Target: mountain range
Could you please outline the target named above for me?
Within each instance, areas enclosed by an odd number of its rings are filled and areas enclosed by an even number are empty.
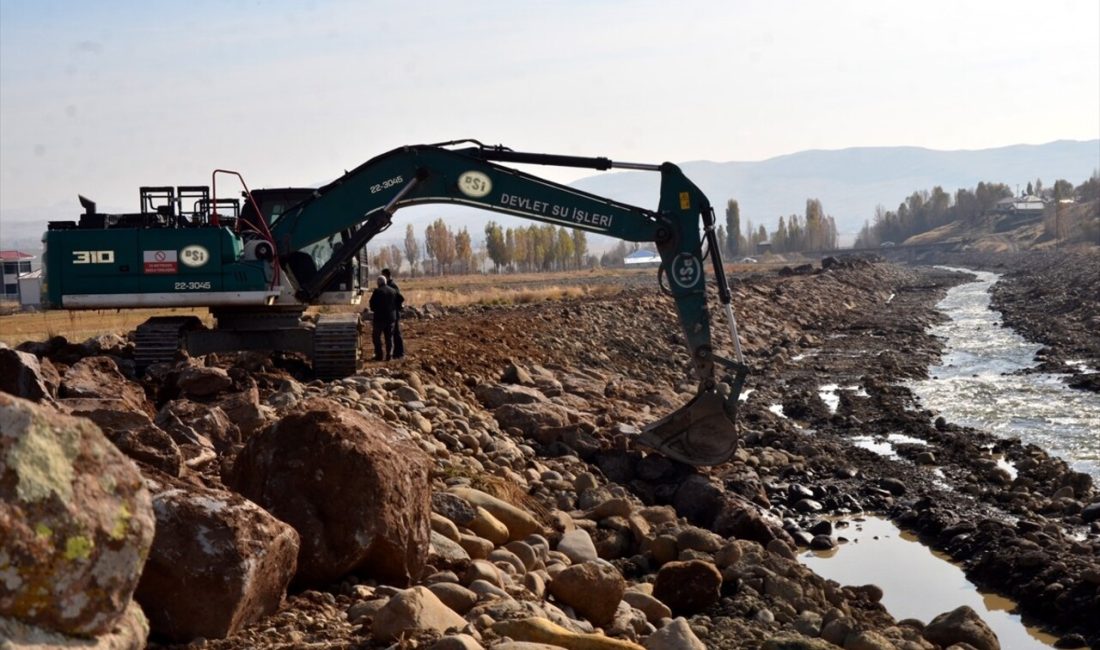
[[[842,243],[850,243],[865,221],[871,219],[878,204],[894,210],[910,193],[939,185],[952,194],[957,189],[974,187],[981,181],[1005,183],[1019,189],[1040,178],[1047,187],[1060,177],[1078,185],[1100,169],[1100,140],[1078,141],[1062,140],[1039,145],[1015,145],[988,149],[944,151],[917,147],[858,147],[835,150],[807,150],[758,161],[692,161],[679,163],[685,174],[703,190],[713,204],[720,223],[724,223],[725,204],[730,198],[739,201],[742,227],[748,221],[774,229],[779,215],[804,214],[807,198],[820,199],[826,212],[835,218]],[[642,207],[655,208],[659,193],[659,174],[648,172],[603,172],[569,183],[572,187]],[[435,206],[421,209],[409,220],[419,235],[430,221],[442,216],[453,228],[469,227],[475,241],[479,240],[485,224],[490,218],[508,227],[530,225],[529,221],[466,208]],[[405,224],[395,224],[390,240],[403,236]],[[597,236],[593,248],[599,248],[608,242]]]
[[[779,215],[804,214],[806,199],[819,198],[826,212],[835,218],[842,242],[849,241],[880,204],[892,210],[913,191],[940,186],[949,192],[974,186],[981,181],[1001,182],[1019,188],[1039,178],[1048,186],[1061,177],[1077,186],[1100,168],[1100,140],[1081,141],[1061,140],[1039,145],[1022,144],[988,149],[943,151],[917,147],[856,147],[837,150],[808,150],[757,161],[692,161],[679,163],[685,174],[705,192],[715,207],[720,223],[724,222],[724,206],[730,198],[739,202],[743,227],[748,220],[773,230]],[[534,222],[469,208],[442,205],[411,208],[398,213],[393,227],[370,244],[401,243],[408,222],[422,238],[426,224],[442,217],[455,231],[466,226],[479,244],[486,221],[495,220],[506,227],[526,226]],[[570,183],[572,187],[642,207],[655,208],[659,190],[659,175],[653,172],[602,172]],[[41,221],[6,220],[0,249],[37,241],[45,224]],[[589,245],[594,251],[606,246],[610,240],[594,236]]]

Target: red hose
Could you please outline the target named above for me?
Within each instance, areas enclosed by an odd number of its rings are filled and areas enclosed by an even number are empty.
[[[233,170],[215,169],[212,173],[212,220],[215,225],[219,225],[216,209],[217,202],[216,185],[216,174],[221,173],[230,174],[237,177],[254,209],[263,229],[259,233],[272,247],[274,273],[269,289],[273,289],[279,282],[281,270],[277,246],[272,233],[265,219],[241,174]],[[237,228],[239,233],[239,222]]]

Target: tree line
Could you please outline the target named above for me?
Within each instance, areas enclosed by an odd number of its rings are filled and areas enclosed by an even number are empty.
[[[733,199],[728,200],[725,213],[726,220],[725,228],[718,227],[718,239],[724,253],[732,260],[754,254],[760,244],[769,243],[771,251],[777,253],[835,249],[837,245],[837,232],[835,218],[826,214],[820,200],[815,198],[807,200],[804,215],[793,214],[779,217],[774,230],[770,234],[763,223],[756,228],[750,219],[742,230],[739,203]]]
[[[896,210],[891,211],[877,205],[873,218],[865,222],[855,242],[854,248],[876,247],[885,242],[901,243],[910,237],[956,221],[969,225],[979,225],[1000,200],[1014,196],[1013,190],[1004,183],[980,182],[973,188],[958,189],[952,196],[938,185],[931,190],[917,190],[899,204]],[[1091,178],[1077,187],[1065,179],[1060,179],[1047,189],[1040,179],[1028,183],[1022,194],[1041,197],[1052,205],[1050,212],[1062,201],[1073,199],[1079,202],[1086,202],[1100,199],[1100,172],[1094,172]]]
[[[600,260],[588,254],[587,232],[548,225],[536,225],[514,228],[503,228],[493,220],[486,224],[483,244],[476,248],[468,229],[454,230],[441,219],[437,219],[425,228],[423,239],[418,238],[412,224],[406,226],[403,248],[395,244],[383,245],[367,253],[369,266],[380,268],[401,268],[406,261],[413,274],[420,273],[438,275],[480,272],[488,261],[496,272],[512,271],[524,272],[569,270],[595,265]]]

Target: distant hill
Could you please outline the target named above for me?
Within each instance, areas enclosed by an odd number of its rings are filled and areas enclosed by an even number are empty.
[[[913,191],[940,186],[951,193],[960,188],[975,186],[980,181],[1002,182],[1014,187],[1041,178],[1048,186],[1061,177],[1078,185],[1100,167],[1100,140],[1085,141],[1058,141],[1040,145],[1019,145],[972,151],[942,151],[913,147],[862,147],[837,150],[809,150],[756,162],[686,162],[679,166],[709,196],[721,221],[725,204],[730,197],[739,201],[742,224],[751,219],[756,225],[763,223],[771,230],[779,216],[805,212],[806,198],[820,198],[827,213],[835,217],[840,233],[856,233],[879,203],[892,210]],[[643,206],[651,204],[657,195],[657,176],[628,172],[589,177],[573,183],[574,187]]]
[[[748,220],[773,228],[779,215],[803,214],[807,198],[820,198],[827,213],[835,217],[842,244],[849,244],[865,221],[872,217],[877,204],[893,209],[913,191],[940,186],[952,194],[956,189],[973,187],[982,180],[1023,186],[1039,177],[1048,186],[1061,177],[1078,185],[1100,167],[1100,140],[1080,141],[1063,140],[1040,145],[1017,145],[981,150],[940,151],[916,147],[861,147],[836,150],[809,150],[754,162],[723,162],[697,161],[680,163],[681,168],[710,198],[722,223],[726,201],[733,197],[740,202],[742,225]],[[659,174],[647,172],[606,172],[571,182],[573,187],[642,207],[655,207],[659,192]],[[453,226],[468,228],[479,235],[489,218],[510,226],[532,223],[475,210],[453,207],[421,207],[411,220],[419,235],[430,220],[442,215]],[[409,216],[399,213],[400,225],[401,234]]]
[[[913,147],[861,147],[836,150],[810,150],[753,162],[722,162],[698,161],[679,163],[687,175],[709,196],[722,222],[725,203],[730,197],[739,200],[743,225],[748,219],[772,229],[778,216],[804,212],[806,198],[820,198],[827,213],[835,217],[843,242],[848,244],[879,203],[893,210],[911,192],[939,185],[950,192],[985,180],[1023,186],[1039,177],[1048,185],[1062,177],[1078,185],[1100,167],[1100,140],[1062,141],[1038,145],[1015,145],[984,150],[942,151]],[[532,222],[467,208],[448,206],[425,206],[399,211],[393,227],[375,240],[380,243],[400,242],[408,222],[422,238],[425,225],[442,216],[454,229],[468,227],[476,244],[481,242],[485,223],[492,218],[508,227],[528,225]],[[659,190],[659,174],[643,172],[609,172],[587,177],[570,184],[574,187],[636,205],[655,208]],[[27,225],[23,218],[5,219],[2,235],[5,240],[18,239],[28,243],[39,236],[46,218],[72,218],[80,209],[73,205],[60,214],[37,218]],[[593,237],[591,248],[600,248],[608,242]],[[594,151],[577,154],[614,156],[614,152]]]
[[[990,213],[973,223],[957,220],[907,238],[903,243],[907,245],[958,242],[966,242],[968,250],[987,252],[1011,252],[1025,250],[1060,248],[1072,248],[1082,250],[1094,250],[1100,246],[1100,199],[1082,203],[1049,204],[1041,214]]]

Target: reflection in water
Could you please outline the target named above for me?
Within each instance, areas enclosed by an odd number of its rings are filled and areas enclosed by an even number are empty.
[[[876,584],[884,591],[882,603],[896,619],[915,618],[927,623],[938,615],[964,605],[973,608],[998,636],[1001,647],[1025,650],[1051,647],[1057,638],[1022,624],[1019,616],[1009,613],[1016,606],[1010,599],[981,593],[966,578],[962,570],[918,542],[912,534],[901,531],[888,520],[870,517],[839,533],[853,541],[827,551],[802,553],[800,560],[819,575],[846,585]]]

